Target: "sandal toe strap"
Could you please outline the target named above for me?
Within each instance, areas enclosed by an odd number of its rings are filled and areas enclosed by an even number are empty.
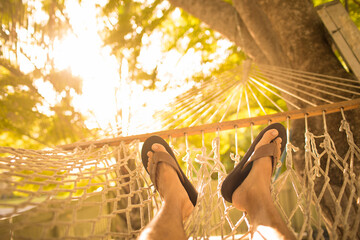
[[[271,157],[272,161],[272,166],[273,172],[274,172],[276,165],[276,164],[278,160],[279,150],[276,143],[275,142],[271,142],[271,143],[263,145],[256,149],[252,155],[246,163],[243,168],[244,168],[250,163],[264,157]]]
[[[158,189],[157,182],[157,177],[156,179],[157,173],[157,168],[158,164],[162,162],[167,164],[171,166],[177,173],[182,183],[183,181],[184,183],[184,179],[180,171],[179,167],[176,162],[176,160],[171,157],[168,153],[164,152],[156,152],[153,154],[153,158],[151,162],[148,167],[148,169],[151,181],[153,182],[156,189]]]

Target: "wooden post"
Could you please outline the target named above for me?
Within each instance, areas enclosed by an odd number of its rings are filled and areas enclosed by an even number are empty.
[[[352,71],[359,81],[360,79],[360,32],[342,5],[339,1],[332,1],[317,7],[317,11],[332,39],[334,43],[347,65]]]

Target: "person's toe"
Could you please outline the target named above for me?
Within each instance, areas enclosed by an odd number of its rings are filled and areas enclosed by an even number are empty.
[[[278,136],[278,131],[276,129],[272,129],[267,131],[266,131],[259,142],[255,148],[256,149],[261,146],[269,143],[275,138]],[[278,139],[280,139],[279,137]]]
[[[164,146],[160,144],[156,143],[152,145],[152,150],[156,152],[167,152]]]
[[[155,151],[156,152],[167,152],[164,146],[160,144],[156,143],[151,146],[153,147],[151,147],[154,152],[150,151],[147,153],[148,159],[148,164],[147,168],[149,172],[150,161],[151,162]]]

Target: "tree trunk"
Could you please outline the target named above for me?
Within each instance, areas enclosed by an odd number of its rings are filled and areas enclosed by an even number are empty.
[[[275,0],[233,0],[233,5],[220,0],[169,0],[171,4],[181,8],[198,18],[243,49],[255,62],[282,67],[289,67],[294,69],[346,78],[353,78],[350,74],[346,72],[332,51],[330,46],[326,40],[326,34],[321,21],[316,12],[311,1],[301,0],[289,0],[285,1]],[[301,149],[297,154],[295,160],[295,168],[300,176],[304,176],[304,141],[304,119],[292,122],[292,142]],[[345,134],[339,132],[339,125],[341,121],[339,114],[326,115],[328,131],[334,141],[339,155],[344,157],[348,148]],[[326,192],[321,203],[323,213],[330,225],[336,217],[335,201]],[[338,194],[343,183],[342,172],[336,167],[330,166],[329,178],[331,186],[334,192]],[[360,110],[356,110],[346,113],[347,119],[352,127],[355,143],[360,143],[360,135],[359,130],[354,128],[360,124]],[[309,119],[309,130],[316,135],[321,135],[323,131],[323,121],[322,117]],[[356,218],[359,210],[354,201],[349,218],[349,222]],[[319,194],[325,182],[324,176],[316,181],[315,192]],[[360,169],[360,162],[354,162],[356,174],[359,177]],[[337,231],[340,236],[345,227],[340,224]],[[346,187],[343,202],[350,193],[350,189]],[[342,206],[342,215],[345,211],[345,206]],[[354,98],[350,93],[347,97]]]

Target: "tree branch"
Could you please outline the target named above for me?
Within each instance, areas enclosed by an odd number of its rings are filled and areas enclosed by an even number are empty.
[[[249,29],[251,35],[264,54],[271,64],[284,67],[288,67],[288,62],[285,55],[281,45],[279,44],[279,40],[267,16],[263,11],[258,5],[257,1],[249,0],[234,0],[233,2],[234,6],[246,25],[246,29]]]
[[[218,32],[241,48],[251,57],[260,63],[268,64],[269,62],[267,58],[253,39],[237,11],[232,5],[221,0],[209,0],[205,1],[201,0],[169,0],[170,3],[177,7],[181,8],[187,12],[198,18],[209,26],[209,27]]]

